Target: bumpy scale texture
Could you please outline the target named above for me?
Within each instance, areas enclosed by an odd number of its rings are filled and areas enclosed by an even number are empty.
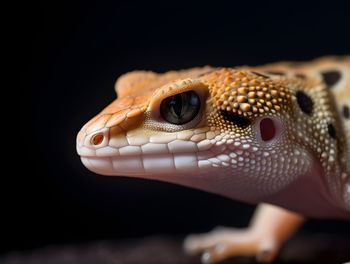
[[[85,166],[98,173],[108,175],[121,175],[150,178],[183,184],[249,202],[259,202],[272,195],[282,191],[302,175],[315,174],[315,167],[319,166],[320,170],[316,173],[326,185],[327,192],[337,206],[350,209],[350,122],[349,118],[350,96],[350,57],[327,57],[307,63],[296,63],[284,62],[257,67],[219,68],[204,67],[158,74],[151,72],[132,72],[121,77],[117,82],[116,87],[118,98],[84,126],[77,136],[77,149]],[[199,95],[202,104],[199,113],[193,120],[181,125],[174,125],[163,119],[159,112],[161,102],[167,97],[193,90]],[[261,124],[266,120],[275,128],[268,141],[264,138],[264,130]]]

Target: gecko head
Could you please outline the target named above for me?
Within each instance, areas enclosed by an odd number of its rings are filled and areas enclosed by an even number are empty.
[[[274,77],[246,70],[224,69],[214,69],[202,68],[176,74],[172,72],[161,75],[148,72],[135,72],[122,77],[117,82],[118,99],[111,104],[82,128],[77,137],[77,150],[85,166],[98,174],[128,176],[156,179],[193,187],[216,193],[236,199],[251,202],[259,201],[287,187],[310,169],[312,157],[307,147],[306,137],[309,132],[307,118],[302,115],[309,115],[300,110],[300,100],[307,112],[311,106],[304,97],[293,90],[298,84],[281,77]]]

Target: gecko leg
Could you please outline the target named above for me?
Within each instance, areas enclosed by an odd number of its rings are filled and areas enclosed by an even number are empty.
[[[185,239],[184,246],[186,252],[190,254],[195,254],[202,253],[202,263],[215,263],[230,257],[239,256],[256,256],[256,259],[261,262],[271,262],[276,256],[279,249],[285,240],[289,238],[305,219],[300,215],[273,205],[265,204],[260,204],[256,211],[249,227],[245,229],[223,228],[217,228],[206,234],[190,235]]]

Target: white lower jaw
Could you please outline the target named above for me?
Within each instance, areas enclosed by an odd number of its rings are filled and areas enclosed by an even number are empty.
[[[197,160],[196,154],[166,154],[164,155],[126,156],[103,157],[81,157],[83,164],[90,170],[98,174],[113,176],[123,176],[140,178],[144,178],[169,182],[222,195],[234,199],[250,202],[255,201],[256,198],[262,195],[255,191],[246,191],[250,189],[246,184],[249,179],[243,175],[239,175],[242,177],[233,177],[231,167],[224,167],[218,168],[206,160]]]
[[[81,159],[84,165],[90,170],[96,173],[105,175],[132,176],[144,176],[152,174],[167,174],[191,172],[198,171],[200,164],[196,154],[186,153],[181,154],[173,154],[155,155],[133,156],[95,157],[87,157],[82,156]]]

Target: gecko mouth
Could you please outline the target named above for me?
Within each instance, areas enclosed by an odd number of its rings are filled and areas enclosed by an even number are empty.
[[[189,143],[181,141],[176,141],[176,148],[170,145],[170,149],[163,144],[147,144],[142,147],[130,145],[118,148],[107,145],[93,149],[86,146],[77,144],[77,151],[81,158],[83,164],[90,170],[98,174],[106,175],[125,176],[138,176],[167,174],[177,174],[206,173],[211,173],[214,169],[221,168],[227,170],[233,169],[244,166],[243,156],[249,156],[258,151],[257,146],[235,142],[227,146],[223,144],[217,145],[205,139],[204,144]]]
[[[136,176],[145,173],[143,166],[140,159],[136,157],[99,157],[85,156],[81,156],[81,160],[85,167],[91,171],[95,173],[104,175],[127,176]]]
[[[90,170],[96,173],[104,175],[127,176],[140,176],[154,174],[174,173],[176,172],[187,173],[203,167],[205,164],[204,160],[200,160],[196,153],[178,153],[174,154],[155,154],[139,155],[117,156],[104,157],[88,156],[81,156],[82,163]]]

